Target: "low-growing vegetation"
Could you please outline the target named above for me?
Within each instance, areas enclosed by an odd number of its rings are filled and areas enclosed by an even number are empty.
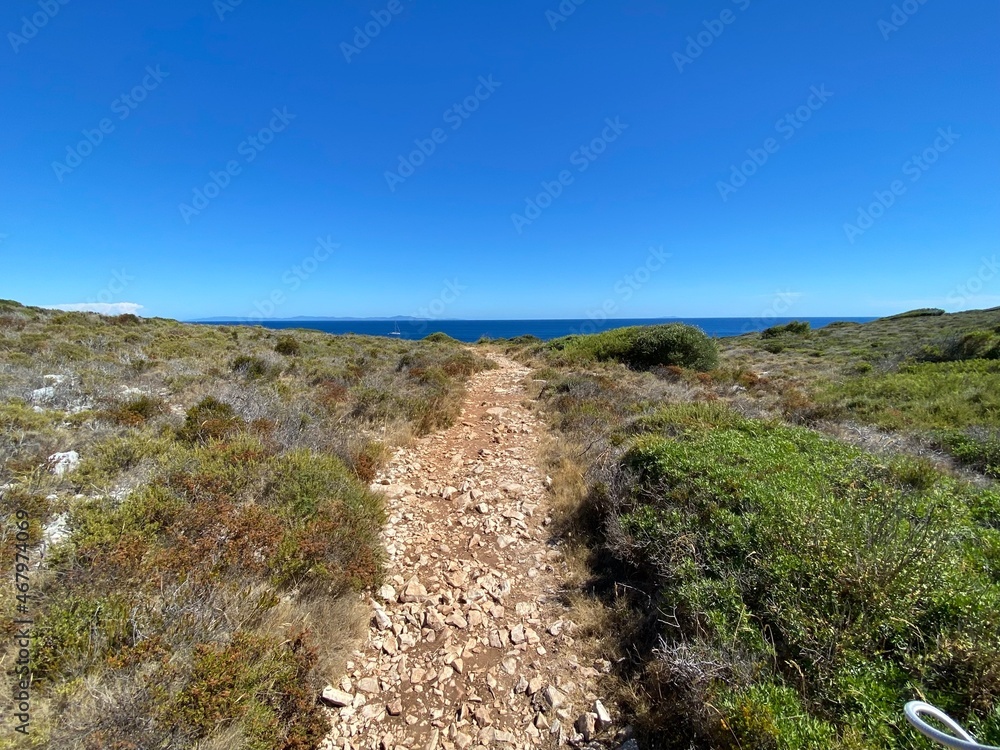
[[[999,368],[990,355],[1000,310],[953,315],[920,313],[861,324],[847,323],[814,330],[802,324],[721,341],[719,365],[705,372],[677,365],[640,372],[597,356],[567,357],[533,344],[507,342],[508,351],[533,364],[558,441],[549,453],[562,517],[552,526],[577,559],[587,560],[581,591],[566,596],[589,602],[578,615],[592,624],[586,631],[619,666],[610,686],[646,745],[659,748],[835,748],[877,750],[929,747],[902,719],[906,700],[927,699],[949,712],[985,743],[1000,744],[1000,670],[994,657],[1000,638],[995,612],[1000,601],[1000,494],[991,479],[1000,475]],[[597,342],[574,342],[578,351],[595,350]],[[950,356],[928,359],[928,345]]]
[[[945,310],[938,308],[920,308],[888,317],[887,320],[896,320],[910,318],[933,317],[941,316],[947,313]]]
[[[893,372],[868,374],[843,380],[828,387],[825,397],[849,414],[891,430],[908,429],[932,431],[978,427],[1000,428],[1000,362],[979,360],[936,364],[925,363],[906,365]]]
[[[900,750],[925,746],[902,719],[902,703],[917,697],[937,703],[987,743],[1000,744],[1000,620],[1000,495],[994,482],[1000,475],[1000,309],[950,315],[931,310],[814,330],[802,322],[718,342],[685,325],[639,327],[543,342],[528,336],[490,344],[531,363],[556,439],[548,449],[557,514],[551,527],[582,570],[566,585],[580,628],[616,666],[607,685],[643,743],[659,748]],[[314,747],[326,729],[314,701],[319,681],[334,681],[360,623],[354,591],[379,580],[381,504],[366,488],[393,445],[448,424],[459,414],[464,379],[490,363],[442,334],[419,343],[307,332],[183,325],[166,321],[46,312],[0,301],[0,511],[5,521],[4,549],[13,551],[10,516],[22,510],[33,554],[46,555],[34,574],[36,634],[36,747],[242,747],[297,750]],[[15,742],[8,726],[0,747]],[[12,590],[0,594],[10,610]]]
[[[696,404],[663,408],[636,426],[641,430],[609,477],[607,493],[600,499],[610,548],[644,580],[655,611],[665,614],[643,631],[652,657],[638,669],[650,692],[675,695],[651,719],[687,728],[689,736],[706,745],[738,748],[911,747],[914,737],[899,714],[903,702],[919,694],[960,717],[985,741],[1000,741],[1000,670],[992,656],[1000,644],[1000,625],[993,614],[999,601],[1000,495],[955,482],[918,460],[904,459],[886,463],[804,428],[741,418],[722,407],[711,409]]]
[[[922,361],[938,362],[961,361],[977,359],[986,359],[993,360],[1000,359],[1000,326],[991,330],[976,330],[943,339],[922,348],[918,356]]]
[[[308,332],[184,325],[170,321],[51,312],[0,302],[0,514],[4,523],[2,545],[13,560],[13,518],[19,511],[28,517],[34,628],[31,746],[47,749],[242,747],[258,750],[304,750],[317,747],[328,729],[316,699],[320,687],[338,679],[345,660],[366,623],[355,592],[380,580],[382,503],[367,487],[393,445],[445,424],[459,412],[466,377],[491,363],[452,341],[418,343]],[[0,748],[25,746],[9,721],[0,732]],[[11,665],[12,625],[4,623],[4,663]],[[13,587],[0,592],[5,611],[13,611]],[[10,716],[9,690],[0,701]]]
[[[595,362],[619,362],[635,369],[649,369],[655,367],[678,366],[701,371],[713,369],[718,363],[718,353],[715,343],[699,329],[681,324],[667,324],[652,326],[638,326],[615,329],[596,334],[571,336],[538,345],[538,349],[550,354],[552,362],[580,365]]]
[[[809,322],[793,321],[786,324],[773,326],[768,328],[761,332],[760,336],[764,339],[776,338],[785,335],[803,335],[810,332],[811,328]]]
[[[977,351],[989,351],[996,342],[988,342],[1000,324],[1000,308],[952,314],[938,310],[920,311],[883,318],[863,324],[850,322],[834,323],[813,331],[799,323],[792,323],[799,328],[793,332],[782,326],[776,326],[760,334],[752,333],[725,341],[722,347],[724,360],[729,356],[744,356],[751,352],[758,355],[780,345],[783,355],[777,361],[808,372],[830,364],[855,366],[860,363],[867,363],[877,369],[891,369],[909,361],[937,361],[974,358],[981,355]]]
[[[1000,479],[1000,361],[969,360],[958,362],[906,365],[894,372],[873,374],[847,379],[826,386],[818,396],[841,413],[887,430],[922,436],[949,452],[956,460],[990,476]]]

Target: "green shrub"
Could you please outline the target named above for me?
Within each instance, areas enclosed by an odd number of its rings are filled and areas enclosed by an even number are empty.
[[[276,374],[273,369],[266,361],[259,357],[250,355],[240,355],[234,359],[231,365],[231,370],[235,373],[242,375],[249,379],[267,378]]]
[[[106,320],[109,324],[123,326],[136,326],[142,324],[142,319],[133,314],[128,313],[110,317]]]
[[[435,332],[425,337],[423,340],[427,342],[436,343],[443,343],[456,344],[460,343],[458,340],[442,332]]]
[[[712,404],[667,407],[637,427],[652,431],[637,438],[626,453],[605,505],[612,550],[652,592],[654,612],[670,612],[671,627],[657,625],[649,637],[662,639],[657,670],[647,670],[647,690],[665,702],[661,713],[696,717],[689,736],[659,735],[662,747],[712,746],[730,748],[910,748],[915,736],[898,720],[901,705],[917,694],[937,702],[971,726],[979,726],[984,741],[995,743],[1000,737],[984,720],[1000,701],[1000,671],[990,655],[1000,643],[1000,624],[993,614],[999,602],[1000,496],[950,480],[923,461],[899,460],[887,463],[809,430],[745,419]],[[696,641],[706,645],[699,663],[719,676],[706,681],[696,695],[655,685],[655,675],[693,668],[682,647]],[[721,714],[703,710],[706,703],[717,707]]]
[[[361,586],[373,583],[379,574],[378,533],[384,520],[382,500],[362,486],[343,463],[333,456],[320,456],[307,451],[297,451],[278,458],[265,496],[267,505],[289,525],[273,562],[273,576],[278,583],[299,582],[305,578],[317,578],[334,582],[339,586]]]
[[[51,516],[53,511],[53,503],[44,495],[29,491],[22,486],[15,485],[0,492],[0,519],[9,524],[10,532],[0,536],[0,552],[11,559],[15,558],[16,548],[19,543],[16,534],[20,529],[16,527],[18,523],[18,512],[26,514],[28,540],[21,539],[20,543],[26,543],[33,548],[42,540],[43,526]]]
[[[580,363],[591,361],[617,361],[635,369],[648,369],[659,366],[677,366],[703,371],[714,369],[718,364],[718,352],[715,342],[697,328],[681,324],[627,327],[589,335],[566,337],[549,342],[548,350],[558,353],[558,357],[569,362]]]
[[[693,429],[709,429],[719,427],[735,427],[742,424],[746,421],[730,408],[719,402],[696,402],[687,404],[669,404],[661,406],[652,413],[636,421],[632,426],[632,432],[643,433],[653,432],[674,435]]]
[[[166,406],[162,399],[145,395],[140,395],[125,402],[112,407],[101,413],[104,417],[125,426],[138,426],[166,412]]]
[[[243,428],[245,424],[235,413],[232,406],[213,397],[206,397],[187,411],[184,425],[178,430],[178,438],[190,442],[204,442],[215,439],[221,439],[231,435]]]
[[[226,646],[199,645],[194,656],[194,668],[186,684],[165,710],[165,719],[177,729],[193,733],[195,739],[203,739],[221,725],[235,724],[240,727],[250,750],[304,749],[318,747],[328,732],[328,721],[314,697],[315,686],[309,676],[317,657],[302,633],[285,643],[240,633]]]
[[[106,652],[113,652],[133,643],[139,635],[136,631],[137,618],[128,599],[121,595],[114,594],[102,597],[67,595],[50,602],[41,615],[35,629],[35,647],[32,663],[33,677],[40,682],[52,682],[63,676],[99,663]]]
[[[127,432],[99,442],[82,455],[80,465],[71,477],[81,485],[103,489],[115,483],[121,475],[138,466],[143,460],[157,455],[165,447],[162,440],[144,432]]]
[[[638,330],[625,356],[625,364],[641,369],[646,369],[656,366],[679,366],[695,370],[704,371],[714,369],[718,364],[718,356],[716,344],[699,329],[678,324],[652,327]]]
[[[810,332],[811,327],[809,322],[792,321],[786,324],[773,326],[762,331],[760,335],[762,339],[767,339],[774,338],[785,335],[804,335]]]
[[[773,748],[792,750],[816,750],[839,747],[836,729],[829,723],[809,714],[804,705],[801,696],[792,688],[771,683],[754,684],[744,690],[722,691],[721,708],[724,715],[720,734],[729,736],[727,745],[742,750],[769,750]]]
[[[991,360],[1000,359],[1000,337],[996,331],[986,330],[973,330],[957,335],[945,337],[921,346],[915,353],[914,358],[919,362],[953,362],[980,359],[987,359]]]
[[[962,463],[994,479],[1000,479],[1000,429],[972,428],[964,430],[946,430],[937,432],[936,437],[941,446]]]
[[[37,412],[24,402],[16,399],[0,404],[0,429],[6,432],[12,432],[16,430],[22,430],[41,431],[53,424],[53,412]]]
[[[963,334],[950,348],[948,354],[950,360],[987,359],[1000,359],[1000,336],[994,331],[977,330]]]
[[[889,316],[884,320],[896,320],[912,318],[929,317],[938,317],[946,314],[945,310],[937,308],[921,308],[891,316]]]
[[[914,431],[959,430],[970,427],[1000,428],[1000,361],[971,360],[962,362],[913,364],[901,367],[897,372],[875,373],[847,379],[821,388],[816,397],[822,402],[836,405],[854,418],[875,424],[886,429],[904,429]]]
[[[298,356],[301,352],[301,344],[294,336],[281,336],[275,346],[275,351],[284,356]]]
[[[531,334],[524,334],[519,336],[507,339],[506,343],[513,346],[529,346],[541,343],[541,339]]]

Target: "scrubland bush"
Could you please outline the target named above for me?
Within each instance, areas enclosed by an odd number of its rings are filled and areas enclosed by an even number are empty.
[[[231,364],[232,372],[242,375],[248,379],[254,379],[274,377],[278,374],[277,369],[261,357],[249,355],[240,355],[233,360]]]
[[[995,330],[975,330],[958,335],[948,337],[936,343],[924,345],[916,356],[917,361],[936,362],[950,362],[980,359],[995,360],[1000,358],[1000,334]]]
[[[946,314],[945,310],[937,308],[921,308],[891,316],[885,319],[888,320],[896,320],[912,318],[933,317],[938,317]]]
[[[825,386],[816,394],[819,402],[848,416],[890,430],[897,430],[933,438],[959,460],[981,470],[995,465],[995,436],[1000,427],[1000,362],[979,359],[957,362],[906,364],[894,372],[865,374]]]
[[[27,321],[18,314],[0,313],[0,330],[15,331],[21,331],[26,327]],[[6,348],[6,342],[0,342],[0,348]]]
[[[596,357],[564,357],[578,339],[564,340],[549,357],[542,396],[573,457],[588,463],[587,493],[555,528],[571,543],[587,540],[589,567],[585,590],[610,613],[598,636],[609,659],[618,661],[616,694],[644,746],[666,748],[902,750],[922,746],[901,715],[905,700],[925,698],[945,708],[988,744],[1000,742],[1000,625],[994,614],[1000,601],[1000,496],[982,476],[967,485],[931,450],[925,460],[904,455],[917,442],[895,441],[877,456],[789,422],[825,429],[844,420],[909,433],[943,448],[966,466],[990,477],[1000,473],[1000,364],[985,359],[914,364],[907,354],[928,320],[959,341],[969,332],[966,320],[978,321],[972,331],[992,331],[987,314],[968,317],[934,316],[838,327],[804,336],[786,332],[768,339],[747,336],[728,344],[723,366],[706,374],[679,367],[653,368],[659,391],[614,365],[595,365]],[[753,350],[773,347],[782,353],[749,370]],[[989,336],[965,337],[967,350],[982,353]],[[530,358],[530,346],[516,352]]]
[[[762,339],[770,339],[786,335],[796,335],[801,336],[809,333],[811,329],[810,322],[793,321],[782,325],[776,325],[766,329],[759,334]]]
[[[297,339],[290,335],[280,336],[275,347],[276,352],[284,356],[298,356],[301,352],[301,345]]]
[[[142,319],[133,314],[128,313],[110,317],[109,322],[114,325],[127,326],[134,326],[142,324]]]
[[[119,424],[129,426],[136,426],[149,421],[165,412],[166,408],[162,399],[145,395],[141,395],[124,402],[115,405],[103,411],[102,416]]]
[[[80,489],[90,491],[107,491],[114,487],[121,475],[138,467],[144,460],[151,459],[168,446],[167,441],[150,433],[136,430],[113,435],[92,444],[77,470],[69,477]]]
[[[329,412],[335,413],[341,404],[349,400],[349,387],[345,382],[330,378],[322,378],[314,381],[313,385],[314,397],[319,404]]]
[[[985,742],[1000,741],[1000,672],[990,654],[1000,645],[1000,625],[992,614],[1000,599],[1000,582],[991,571],[1000,549],[1000,495],[966,486],[913,459],[884,464],[859,451],[804,429],[745,419],[714,405],[669,406],[640,425],[643,430],[613,471],[625,479],[608,481],[605,505],[609,549],[634,570],[635,581],[644,581],[655,611],[671,613],[672,627],[663,628],[662,618],[650,619],[647,638],[660,644],[655,660],[638,666],[647,691],[666,702],[645,718],[660,747],[687,747],[691,741],[732,748],[909,748],[915,739],[900,720],[900,705],[915,695],[926,696],[974,727]],[[665,678],[680,671],[696,643],[700,670],[709,672],[695,695],[673,692]],[[678,734],[661,719],[686,714],[690,735]]]
[[[206,397],[188,411],[186,415],[184,425],[178,432],[178,438],[190,442],[206,442],[213,439],[222,439],[238,431],[245,424],[236,414],[232,406],[213,397]]]
[[[934,433],[936,440],[952,455],[963,464],[992,478],[1000,480],[1000,428],[981,427],[969,427],[965,429],[940,430]]]
[[[542,343],[541,339],[531,334],[526,334],[508,339],[504,341],[505,347],[535,347]]]
[[[365,483],[373,482],[378,471],[387,461],[389,457],[389,451],[386,445],[377,441],[371,441],[350,452],[350,463],[359,480]]]
[[[120,502],[98,498],[75,508],[71,520],[72,537],[55,558],[67,577],[43,595],[48,604],[37,620],[38,644],[36,678],[41,685],[75,680],[118,659],[122,669],[144,669],[163,687],[150,696],[145,724],[158,727],[159,735],[203,739],[222,722],[237,725],[262,748],[314,747],[326,727],[315,703],[316,684],[308,634],[287,635],[231,629],[228,612],[201,612],[201,617],[219,618],[209,626],[199,620],[165,623],[165,608],[175,605],[188,609],[187,599],[162,601],[162,591],[175,591],[186,598],[189,586],[235,593],[266,581],[264,613],[286,592],[318,591],[333,597],[376,581],[379,574],[378,530],[383,520],[382,504],[335,457],[300,451],[280,454],[250,434],[242,432],[203,443],[174,442],[159,452],[155,479]],[[195,648],[190,660],[162,658],[187,643]],[[210,641],[201,641],[205,626],[215,633]],[[310,744],[290,745],[293,735]]]
[[[718,365],[718,352],[715,343],[699,329],[681,324],[627,327],[589,335],[576,335],[554,340],[547,345],[548,350],[555,353],[557,361],[576,364],[599,361],[616,361],[635,369],[649,369],[653,367],[674,365],[697,370],[709,370]]]
[[[437,343],[448,343],[457,344],[461,342],[442,332],[436,332],[431,334],[422,339],[426,342]]]

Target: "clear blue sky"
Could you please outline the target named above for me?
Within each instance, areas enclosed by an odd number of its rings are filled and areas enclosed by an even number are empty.
[[[416,314],[422,308],[442,317],[585,317],[607,304],[615,316],[759,316],[779,306],[788,315],[879,315],[928,304],[955,310],[1000,304],[1000,178],[1000,6],[993,0],[898,2],[867,0],[777,4],[756,0],[576,2],[560,2],[449,3],[420,0],[273,3],[262,0],[178,0],[160,3],[12,0],[0,15],[0,83],[5,109],[0,167],[0,296],[32,304],[135,303],[143,314],[174,317]],[[536,212],[525,203],[544,191],[559,193]],[[419,141],[432,154],[409,160]],[[378,36],[354,39],[366,22]]]

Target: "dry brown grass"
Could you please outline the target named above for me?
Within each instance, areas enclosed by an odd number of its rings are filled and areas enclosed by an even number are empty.
[[[240,748],[245,746],[247,739],[240,727],[234,726],[225,726],[220,728],[205,739],[199,742],[194,746],[193,750],[234,750],[234,748]]]
[[[345,663],[366,633],[371,611],[356,594],[349,594],[334,598],[319,593],[296,599],[284,598],[274,607],[267,611],[257,628],[260,633],[284,632],[293,633],[305,631],[309,632],[317,653],[316,675],[322,680],[333,682],[343,673]]]
[[[543,440],[539,453],[539,461],[552,481],[549,491],[549,503],[557,529],[564,528],[575,523],[580,509],[585,501],[588,490],[586,478],[586,465],[579,459],[584,447],[570,442],[565,438],[552,435]]]
[[[559,539],[564,568],[562,599],[568,610],[568,618],[573,624],[574,650],[581,664],[611,664],[600,676],[600,687],[606,703],[616,715],[638,716],[651,705],[648,698],[637,693],[626,673],[615,667],[631,659],[629,633],[638,632],[639,624],[629,602],[630,593],[607,577],[600,560],[598,519],[584,455],[586,446],[570,441],[565,435],[551,435],[543,442],[539,450],[540,464],[552,480],[549,492],[553,534]]]

